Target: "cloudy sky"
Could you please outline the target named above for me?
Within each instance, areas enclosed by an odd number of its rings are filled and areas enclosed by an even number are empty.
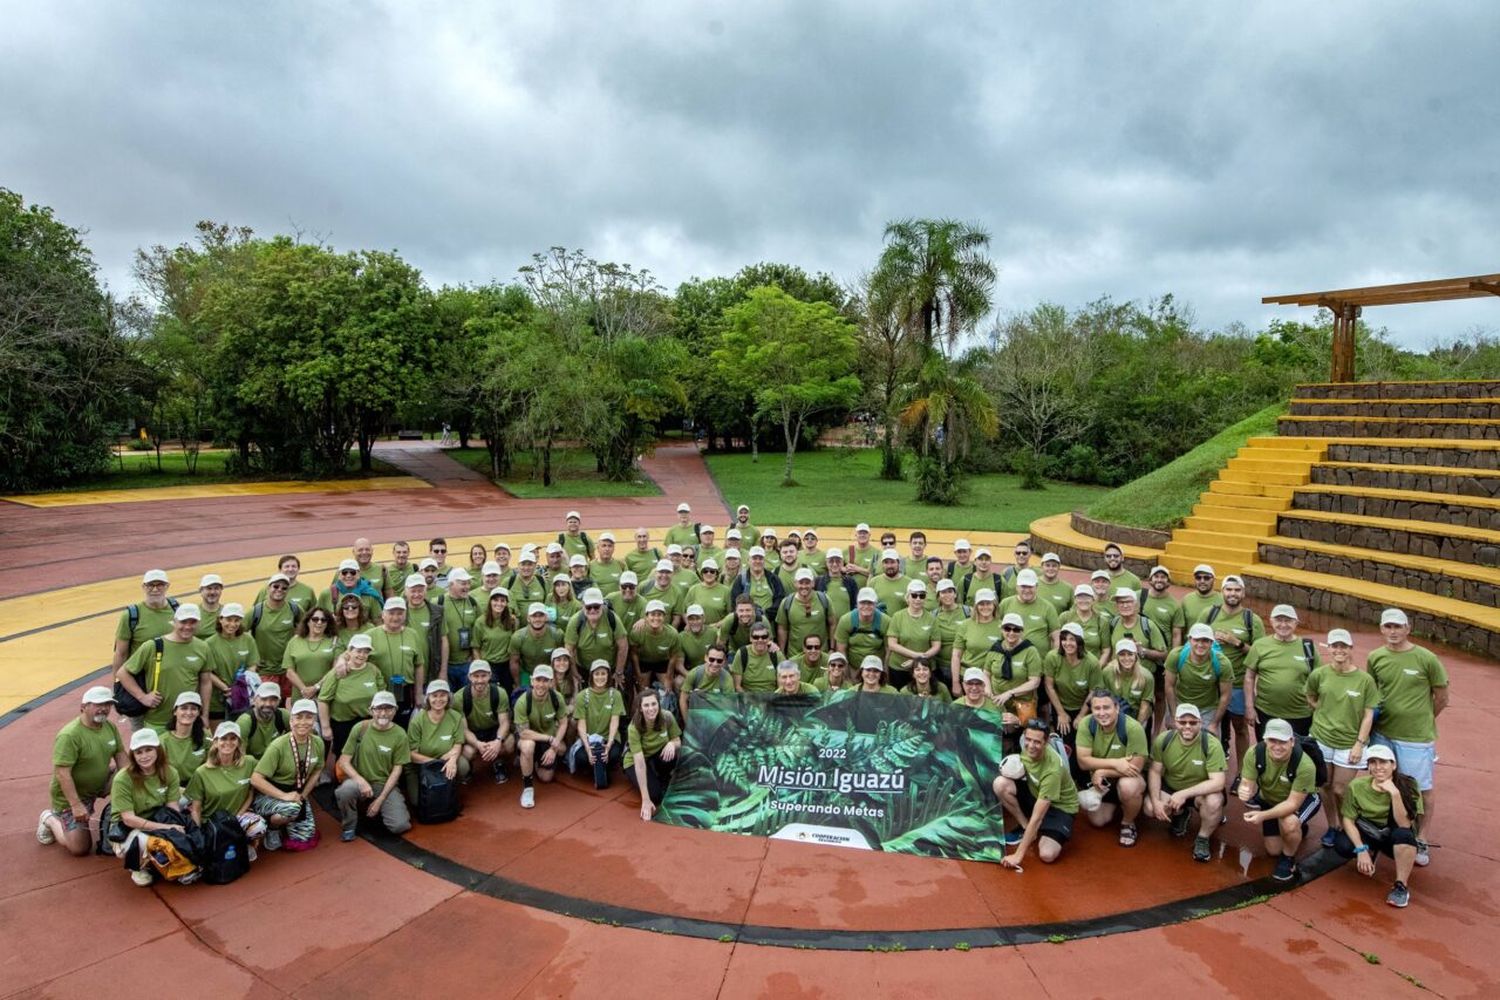
[[[399,249],[435,283],[509,280],[531,252],[557,243],[650,268],[667,285],[773,259],[852,278],[878,256],[884,223],[900,216],[955,216],[987,227],[1000,273],[996,309],[1176,294],[1210,327],[1299,314],[1258,304],[1264,294],[1500,271],[1500,36],[1484,3],[1031,4],[803,3],[384,4],[0,3],[0,182],[85,230],[110,287],[128,292],[134,248],[189,239],[199,218],[322,236],[338,247]],[[1500,299],[1378,310],[1369,317],[1415,348],[1477,326],[1500,331]]]

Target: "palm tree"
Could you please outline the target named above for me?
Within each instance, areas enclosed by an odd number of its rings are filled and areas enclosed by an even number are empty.
[[[990,397],[975,375],[976,357],[972,355],[958,362],[951,361],[935,350],[929,354],[900,418],[903,425],[914,432],[922,444],[918,468],[918,501],[948,504],[956,502],[958,491],[957,464],[976,438],[992,439],[998,429],[998,413]]]

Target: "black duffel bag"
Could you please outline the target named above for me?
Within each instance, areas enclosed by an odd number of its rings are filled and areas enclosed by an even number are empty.
[[[424,824],[446,823],[455,819],[462,813],[457,780],[449,779],[444,773],[444,762],[440,760],[431,760],[420,765],[417,784],[417,800],[414,804],[415,819]]]
[[[202,870],[202,881],[211,884],[228,884],[248,872],[250,866],[249,853],[249,841],[237,818],[226,811],[220,810],[189,830],[194,850],[194,858]]]

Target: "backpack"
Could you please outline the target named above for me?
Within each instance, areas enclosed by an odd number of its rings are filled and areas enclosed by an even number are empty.
[[[1128,716],[1126,712],[1122,710],[1118,712],[1115,732],[1122,746],[1127,744],[1127,724]],[[1091,714],[1088,721],[1089,734],[1091,738],[1097,735],[1099,727],[1096,719]]]
[[[461,814],[461,806],[457,783],[444,773],[444,763],[440,760],[430,760],[419,765],[416,800],[413,804],[415,819],[425,824],[434,824],[452,821]]]
[[[149,708],[145,705],[117,679],[114,684],[113,694],[117,709],[123,717],[138,718],[149,712]],[[157,637],[152,640],[155,651],[149,682],[143,689],[147,692],[155,691],[160,680],[161,666],[164,653],[164,638]]]
[[[194,844],[186,830],[192,825],[189,819],[176,809],[164,806],[155,810],[149,818],[152,822],[182,826],[183,830],[163,830],[128,839],[128,847],[123,856],[124,867],[131,871],[148,871],[167,881],[188,884],[200,878],[200,869],[194,858]]]
[[[1224,671],[1218,651],[1210,647],[1210,659],[1214,678],[1216,682],[1222,678]],[[1189,649],[1185,644],[1181,650],[1173,669],[1180,674],[1187,660]]]
[[[813,593],[824,611],[825,622],[829,614],[830,605],[826,593],[814,589]],[[780,603],[778,615],[785,614],[790,622],[790,610],[796,594],[786,596]]]
[[[847,614],[846,619],[850,625],[850,636],[858,634],[867,634],[879,636],[885,623],[885,614],[877,607],[874,612],[873,622],[867,627],[862,625],[859,620],[858,610],[852,610]]]
[[[253,697],[252,676],[258,679],[258,675],[252,671],[242,669],[237,671],[235,678],[225,698],[227,714],[242,714],[250,709]]]
[[[1329,777],[1327,765],[1320,748],[1316,741],[1306,736],[1298,736],[1293,743],[1291,757],[1288,763],[1286,773],[1294,777],[1305,754],[1313,761],[1315,772],[1315,786],[1321,788],[1327,784]],[[1267,748],[1263,740],[1255,745],[1255,760],[1258,786],[1262,782],[1267,764]]]
[[[591,560],[594,558],[594,544],[585,531],[580,531],[579,538],[582,542],[585,548],[586,557]],[[557,540],[560,545],[565,545],[566,533],[561,531],[558,535]],[[697,527],[695,524],[695,533]]]
[[[283,717],[282,712],[278,707],[273,716],[273,726],[278,736],[286,733],[289,729],[287,722]],[[258,729],[258,720],[252,711],[250,715],[251,723],[251,730],[245,740],[247,746],[254,737]]]
[[[252,609],[250,625],[247,630],[252,635],[263,618],[264,602],[257,602]],[[301,618],[301,609],[296,599],[288,598],[287,602],[293,613],[294,622]]]
[[[131,643],[134,643],[135,632],[139,624],[141,614],[140,605],[135,602],[126,607],[129,634]],[[174,613],[180,604],[175,598],[168,597],[167,604]]]
[[[498,709],[500,696],[499,686],[492,681],[489,687],[489,705],[491,715],[498,719],[499,713]],[[466,685],[460,692],[458,697],[461,704],[462,712],[466,719],[472,708],[472,688]]]
[[[229,884],[249,871],[249,841],[237,818],[226,811],[220,809],[191,830],[190,835],[194,848],[194,853],[202,870],[202,881],[209,884]]]
[[[1155,750],[1159,757],[1163,753],[1170,740],[1177,735],[1175,731],[1168,730],[1157,738]],[[1207,758],[1209,741],[1209,733],[1205,730],[1200,730],[1199,738],[1201,751]]]
[[[992,644],[989,651],[1001,654],[1003,659],[1002,666],[1002,678],[1007,681],[1011,680],[1013,676],[1013,668],[1012,664],[1014,656],[1030,648],[1034,648],[1030,640],[1023,639],[1014,649],[1006,650],[1003,646],[1003,640],[998,640]]]

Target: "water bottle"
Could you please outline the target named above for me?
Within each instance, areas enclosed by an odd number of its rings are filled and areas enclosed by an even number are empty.
[[[226,849],[224,856],[224,861],[234,861],[237,856],[237,850],[235,846],[231,844]]]

